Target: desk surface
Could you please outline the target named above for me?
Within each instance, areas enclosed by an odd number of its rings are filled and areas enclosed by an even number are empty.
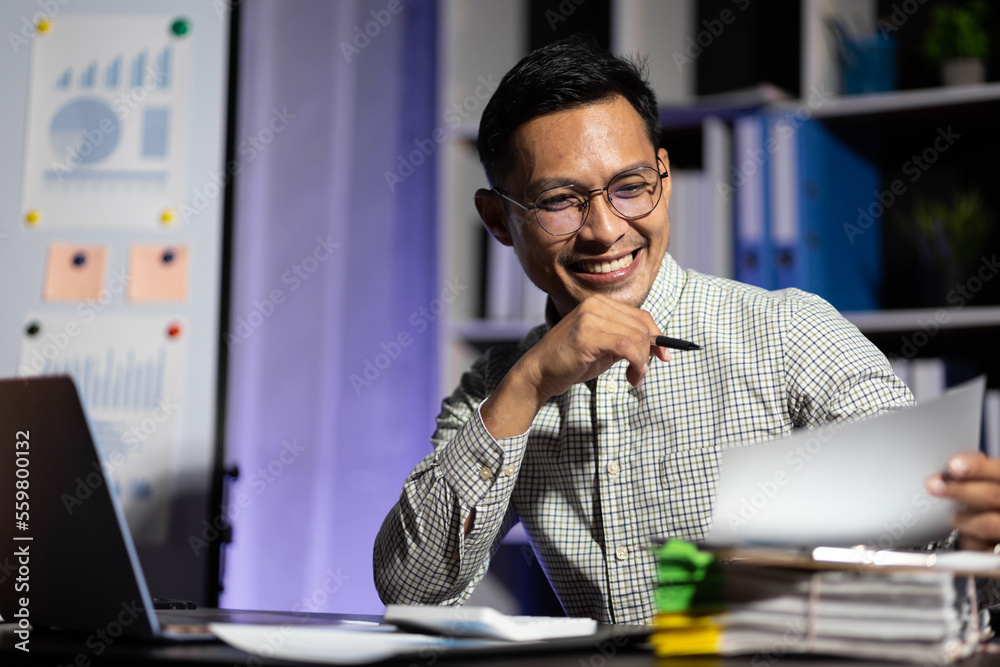
[[[9,627],[0,626],[0,665],[52,665],[84,667],[111,665],[160,664],[256,666],[299,664],[248,653],[216,640],[174,641],[165,640],[143,641],[120,638],[107,643],[96,641],[93,635],[47,631],[34,632],[29,640],[29,653],[14,647],[20,640]],[[603,626],[595,637],[547,642],[540,646],[514,643],[499,649],[427,649],[376,665],[404,664],[410,667],[431,667],[436,664],[467,665],[516,663],[520,665],[605,665],[610,657],[625,667],[630,664],[645,665],[655,663],[655,657],[641,639],[634,641],[616,626]],[[283,625],[333,625],[349,621],[381,622],[380,616],[349,614],[328,614],[201,609],[158,612],[161,622],[194,624],[222,621],[241,623]]]
[[[644,641],[625,638],[614,626],[603,626],[597,636],[579,640],[559,640],[542,646],[512,645],[501,649],[424,651],[395,659],[372,664],[418,667],[515,664],[521,667],[629,667],[656,665],[729,666],[740,665],[798,667],[804,665],[844,665],[850,667],[879,664],[896,664],[807,656],[746,656],[725,658],[705,657],[658,659]],[[301,665],[306,663],[282,661],[248,653],[217,641],[179,642],[139,642],[120,639],[109,644],[89,644],[86,636],[52,632],[34,633],[30,640],[30,652],[26,653],[14,647],[19,638],[9,630],[0,630],[0,662],[4,665],[39,665],[67,667],[80,667],[148,664],[161,665],[256,667],[267,665]],[[235,621],[263,623],[333,624],[349,620],[378,621],[379,617],[342,614],[318,614],[300,615],[277,612],[230,612],[215,610],[199,610],[205,619],[217,620],[220,614]],[[997,664],[997,655],[978,655],[961,663],[961,667],[984,667]]]

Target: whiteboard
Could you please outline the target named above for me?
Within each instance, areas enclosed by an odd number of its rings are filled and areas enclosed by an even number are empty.
[[[216,446],[224,191],[230,15],[228,1],[178,0],[74,0],[5,0],[0,5],[0,27],[6,43],[0,49],[0,118],[0,242],[0,376],[69,374],[77,381],[103,457],[116,459],[111,481],[122,503],[153,595],[206,601],[207,581],[215,581],[208,549],[191,547],[214,520],[210,507]]]

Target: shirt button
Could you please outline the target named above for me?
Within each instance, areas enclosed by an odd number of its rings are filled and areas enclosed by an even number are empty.
[[[628,552],[627,548],[623,547],[617,547],[615,554],[618,560],[622,561],[627,560],[628,556]]]
[[[618,388],[618,383],[613,379],[609,379],[606,384],[607,393],[615,394]]]
[[[479,474],[482,479],[488,481],[492,479],[493,475],[492,471],[487,467],[485,466],[480,469]]]
[[[511,464],[507,466],[506,466],[504,470],[504,474],[509,477],[514,475],[516,471],[515,465]]]
[[[620,467],[617,462],[613,462],[607,465],[607,471],[608,473],[613,476],[617,475],[620,471]]]

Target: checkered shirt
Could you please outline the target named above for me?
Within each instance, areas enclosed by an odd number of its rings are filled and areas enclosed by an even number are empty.
[[[699,540],[708,533],[721,449],[787,436],[793,429],[815,427],[830,421],[855,418],[914,403],[910,392],[892,371],[885,357],[829,304],[817,296],[794,289],[771,292],[740,283],[681,269],[668,254],[643,305],[666,335],[700,343],[702,351],[674,351],[668,364],[654,358],[640,387],[632,388],[625,378],[627,361],[618,362],[602,375],[547,401],[524,435],[494,440],[477,410],[517,360],[550,329],[549,323],[532,330],[520,343],[492,347],[463,377],[459,388],[444,401],[432,442],[434,449],[413,470],[375,540],[374,561],[376,586],[384,603],[461,604],[478,584],[505,533],[520,520],[537,558],[567,613],[613,623],[648,623],[654,615],[655,562],[648,548],[652,536]],[[463,525],[473,507],[477,511],[472,532],[463,536]]]

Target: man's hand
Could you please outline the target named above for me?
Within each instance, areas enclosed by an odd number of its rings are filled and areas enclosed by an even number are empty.
[[[649,357],[654,354],[666,362],[670,358],[667,349],[650,345],[650,336],[660,334],[659,329],[651,315],[646,311],[624,305],[604,296],[598,295],[584,301],[564,318],[535,346],[519,361],[522,370],[545,399],[564,393],[574,384],[585,382],[598,376],[619,360],[627,359],[630,363],[625,377],[634,386],[638,386],[648,369]]]
[[[954,525],[959,531],[959,548],[971,550],[992,550],[1000,541],[1000,459],[989,458],[980,453],[955,455],[949,459],[946,474],[932,475],[926,482],[928,492],[933,496],[952,499],[964,504],[965,508],[957,512],[952,519]]]
[[[638,386],[647,372],[650,357],[655,356],[664,361],[670,361],[669,351],[650,344],[650,336],[660,334],[659,329],[649,312],[622,304],[602,295],[596,295],[585,300],[569,313],[515,364],[493,394],[482,406],[481,413],[486,427],[495,438],[519,435],[527,430],[541,406],[551,397],[562,394],[575,384],[585,382],[598,376],[619,360],[626,359],[630,362],[625,376],[633,386]]]

